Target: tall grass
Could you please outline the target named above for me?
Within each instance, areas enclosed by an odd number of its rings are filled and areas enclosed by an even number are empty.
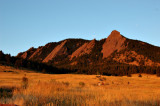
[[[7,103],[11,103],[16,104],[22,106],[57,106],[55,105],[62,106],[80,106],[91,105],[101,106],[105,105],[120,106],[130,106],[128,105],[134,106],[138,106],[142,105],[144,106],[149,105],[147,106],[151,105],[155,106],[160,105],[159,95],[136,94],[132,93],[132,89],[124,88],[118,88],[114,89],[96,86],[84,87],[78,87],[80,86],[75,87],[69,86],[62,82],[50,81],[52,82],[38,82],[33,84],[29,86],[25,89],[18,89],[14,90],[13,95],[13,97],[5,101]]]
[[[75,75],[71,74],[59,75],[46,74],[26,72],[20,70],[8,68],[7,70],[12,70],[20,74],[16,74],[11,72],[2,72],[7,68],[2,69],[0,67],[0,88],[5,85],[8,89],[4,88],[0,89],[0,104],[15,104],[21,106],[57,106],[55,105],[62,106],[85,106],[83,105],[90,106],[160,106],[160,77],[156,77],[155,75],[150,75],[142,74],[141,78],[136,74],[131,77],[122,76],[124,77],[116,77],[112,76],[108,77],[107,76],[87,75]],[[9,87],[13,87],[15,88],[10,90]]]

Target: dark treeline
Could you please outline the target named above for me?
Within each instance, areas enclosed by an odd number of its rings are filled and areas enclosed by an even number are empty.
[[[102,59],[102,55],[103,54],[99,53],[101,55],[97,55],[90,53],[92,54],[86,54],[77,58],[74,60],[74,59],[71,61],[62,61],[61,64],[57,64],[56,66],[60,68],[66,68],[64,69],[75,70],[73,71],[79,74],[97,74],[106,75],[111,76],[109,75],[116,76],[121,76],[133,74],[138,73],[156,74],[159,76],[160,76],[160,67],[158,66],[147,66],[141,65],[139,66],[133,65],[122,63],[120,63],[116,61],[112,60],[112,58],[104,59]],[[76,59],[76,62],[78,62],[74,65],[70,65],[73,61],[74,63]]]
[[[1,52],[0,50],[0,64],[4,65],[8,65],[12,66],[16,68],[24,68],[36,71],[36,72],[40,72],[54,74],[64,74],[68,73],[87,74],[98,74],[110,76],[110,75],[115,76],[119,76],[130,75],[136,73],[142,73],[153,74],[157,74],[157,76],[160,76],[160,67],[156,66],[138,66],[125,64],[119,63],[110,59],[101,59],[102,55],[101,54],[95,58],[94,57],[95,54],[84,55],[77,58],[77,64],[75,65],[70,65],[71,62],[67,61],[64,62],[59,65],[55,65],[55,66],[47,64],[37,62],[19,58],[13,57],[12,57],[8,54],[3,54],[2,50]],[[91,57],[93,58],[90,58]]]
[[[10,56],[10,54],[4,54],[1,50],[0,53],[0,64],[5,65],[12,66],[16,68],[20,68],[22,69],[27,68],[25,69],[33,70],[37,72],[40,72],[54,74],[61,74],[72,73],[70,70],[64,69],[63,68],[59,69],[51,65],[46,64],[32,61],[20,58]]]
[[[112,75],[113,76],[120,76],[129,75],[137,73],[155,74],[157,74],[157,76],[160,76],[160,67],[156,66],[138,66],[125,64],[114,62],[116,61],[105,61],[105,63],[97,63],[91,64],[83,63],[82,61],[77,64],[79,65],[69,66],[62,66],[60,67],[65,67],[65,69],[74,70],[75,70],[76,73],[81,74],[98,74],[110,76]]]

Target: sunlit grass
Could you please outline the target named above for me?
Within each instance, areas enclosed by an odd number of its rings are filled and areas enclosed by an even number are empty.
[[[125,76],[121,77],[107,76],[102,76],[98,77],[95,75],[82,75],[66,74],[56,75],[36,73],[30,73],[26,70],[25,72],[21,70],[13,69],[9,67],[5,68],[2,66],[0,66],[0,86],[16,87],[11,98],[1,98],[0,101],[2,103],[16,104],[22,106],[33,106],[40,105],[44,106],[44,105],[48,106],[63,105],[73,106],[78,105],[82,106],[87,105],[94,105],[98,106],[109,105],[117,106],[118,105],[127,106],[131,105],[135,106],[144,105],[160,105],[160,78],[153,75],[142,74],[142,77],[138,77],[138,74],[135,74],[130,77]],[[26,73],[28,80],[28,85],[26,89],[21,87],[22,83],[22,79]],[[4,68],[6,70],[12,70],[13,72],[3,72]]]

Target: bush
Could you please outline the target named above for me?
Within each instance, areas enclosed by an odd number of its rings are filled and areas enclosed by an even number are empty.
[[[13,95],[13,90],[16,88],[10,87],[12,88],[4,87],[0,87],[0,99],[3,98],[11,98]]]
[[[86,86],[85,85],[85,83],[83,82],[79,82],[79,86],[82,87]]]
[[[65,86],[69,86],[71,84],[68,82],[62,82]]]
[[[22,79],[22,88],[26,89],[28,86],[28,77],[27,79],[26,74]]]
[[[140,75],[139,73],[138,77],[142,77],[141,73]]]

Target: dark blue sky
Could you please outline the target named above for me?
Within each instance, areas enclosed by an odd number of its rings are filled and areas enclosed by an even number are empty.
[[[44,45],[49,42],[55,42],[69,38],[81,38],[90,40],[95,38],[98,40],[106,37],[110,34],[112,30],[116,30],[120,31],[123,36],[133,39],[137,39],[160,47],[160,0],[0,0],[0,49],[5,53],[9,53],[12,55],[17,55],[17,53],[24,51],[32,47],[36,47]]]

